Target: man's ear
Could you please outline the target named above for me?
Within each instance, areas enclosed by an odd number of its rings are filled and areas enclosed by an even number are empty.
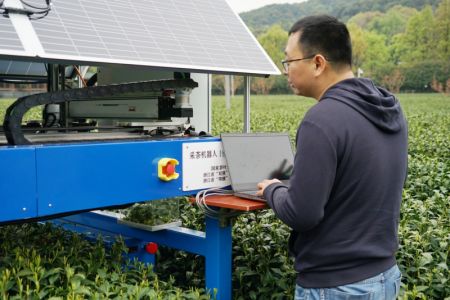
[[[319,54],[317,54],[313,59],[313,64],[314,62],[316,76],[320,75],[325,69],[327,62],[327,61],[323,55]]]

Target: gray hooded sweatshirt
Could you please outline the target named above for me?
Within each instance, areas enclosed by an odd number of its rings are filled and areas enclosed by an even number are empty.
[[[407,175],[407,126],[398,100],[386,90],[375,87],[371,80],[352,78],[340,82],[328,89],[319,102],[308,111],[301,123],[297,133],[295,163],[288,187],[280,183],[270,184],[264,191],[264,197],[277,216],[292,229],[288,247],[295,260],[295,269],[298,273],[296,283],[305,288],[323,288],[349,284],[372,277],[388,269],[396,263],[395,255],[398,245],[397,233],[402,190]]]

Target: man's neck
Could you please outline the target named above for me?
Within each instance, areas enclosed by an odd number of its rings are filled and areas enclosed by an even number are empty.
[[[337,73],[333,72],[329,74],[328,78],[323,83],[318,90],[318,94],[314,97],[317,101],[321,101],[320,100],[324,94],[329,88],[333,86],[339,82],[347,79],[354,78],[354,74],[353,73],[350,69],[345,71]]]

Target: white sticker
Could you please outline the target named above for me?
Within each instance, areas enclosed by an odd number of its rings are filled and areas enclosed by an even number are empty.
[[[188,143],[183,143],[182,160],[182,171],[183,191],[187,191],[210,188],[224,187],[230,185],[229,175],[225,156],[221,141],[217,142],[210,142]]]

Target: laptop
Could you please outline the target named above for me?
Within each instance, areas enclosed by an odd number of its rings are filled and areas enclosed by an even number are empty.
[[[287,184],[293,168],[294,156],[289,137],[287,133],[235,133],[231,134],[221,134],[221,138],[226,159],[234,195],[243,198],[261,201],[266,201],[261,197],[255,195],[258,190],[257,184],[263,180],[276,178]]]

